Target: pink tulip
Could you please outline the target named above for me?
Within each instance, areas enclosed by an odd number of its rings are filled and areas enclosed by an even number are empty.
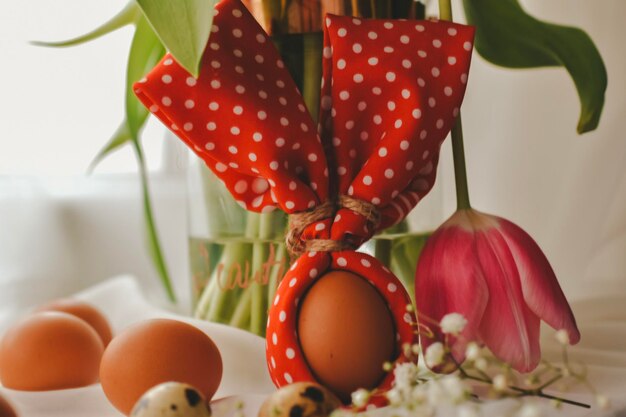
[[[524,231],[516,225],[502,218],[481,213],[472,209],[457,210],[429,239],[420,257],[416,273],[416,304],[420,323],[434,331],[434,337],[421,336],[424,352],[433,341],[448,339],[454,359],[459,363],[465,359],[465,348],[468,342],[473,341],[486,345],[493,354],[520,372],[528,372],[535,368],[540,360],[539,332],[541,319],[555,329],[566,331],[572,345],[579,341],[580,335],[572,312],[547,259],[535,241]],[[467,324],[458,337],[443,334],[433,321],[439,322],[447,313],[461,313],[467,320]]]

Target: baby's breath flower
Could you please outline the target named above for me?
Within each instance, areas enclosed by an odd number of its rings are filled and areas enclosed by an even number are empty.
[[[555,336],[556,340],[562,345],[564,346],[569,345],[570,342],[568,334],[566,330],[563,329],[556,331]]]
[[[426,385],[427,389],[426,396],[428,403],[434,407],[440,405],[447,400],[445,392],[439,380],[433,380]]]
[[[607,396],[602,394],[598,394],[595,399],[597,406],[603,410],[607,410],[610,408],[611,404],[610,405],[610,400]]]
[[[390,362],[387,361],[383,363],[383,370],[386,372],[388,372],[392,370],[393,368],[393,364]]]
[[[369,399],[370,395],[369,391],[365,389],[358,389],[351,394],[352,403],[357,407],[364,407],[367,403]]]
[[[493,379],[493,387],[495,391],[501,392],[507,389],[508,383],[506,376],[502,374],[497,374]]]
[[[398,364],[394,370],[394,379],[395,387],[401,390],[408,390],[412,386],[417,384],[418,371],[419,371],[416,364],[409,362],[405,362],[407,363]]]
[[[422,385],[418,385],[414,387],[410,394],[410,399],[414,405],[420,405],[426,403],[429,397],[429,390],[432,385],[436,385],[436,382],[433,380],[426,384]]]
[[[527,403],[522,406],[516,415],[516,417],[540,417],[542,414],[540,408],[534,404],[531,404]]]
[[[397,389],[393,388],[385,393],[385,395],[389,402],[391,406],[399,406],[403,405],[403,396]]]
[[[464,316],[458,313],[448,313],[441,319],[440,324],[441,329],[444,334],[448,334],[457,335],[466,327],[467,321]]]
[[[430,368],[436,367],[436,366],[441,364],[444,358],[445,352],[443,344],[440,342],[435,342],[428,347],[425,353],[425,361],[426,365]]]
[[[474,342],[471,342],[467,345],[465,355],[467,359],[471,361],[475,361],[480,358],[481,352],[481,350],[478,344]]]
[[[447,394],[447,399],[451,402],[455,404],[462,402],[465,398],[469,390],[463,381],[457,376],[453,375],[442,377],[441,384]]]

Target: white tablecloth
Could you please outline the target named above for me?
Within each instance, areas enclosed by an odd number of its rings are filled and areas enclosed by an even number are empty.
[[[259,397],[254,394],[262,394],[261,398],[274,390],[265,365],[265,340],[250,333],[226,326],[193,319],[183,316],[175,315],[152,306],[145,300],[136,281],[132,277],[125,276],[109,280],[76,295],[76,297],[92,304],[101,310],[107,317],[115,333],[136,322],[154,317],[167,317],[185,321],[196,326],[209,335],[219,348],[222,356],[224,371],[221,384],[215,396],[216,399],[241,394],[249,395],[248,406],[257,406]],[[14,402],[22,417],[117,417],[121,416],[108,402],[99,384],[83,388],[35,393],[29,392],[22,392],[0,388],[0,392]],[[0,322],[0,330],[8,325],[8,321]]]
[[[175,318],[193,324],[205,332],[215,341],[222,355],[224,366],[224,375],[215,399],[229,397],[213,406],[216,417],[226,417],[234,414],[235,402],[244,401],[246,417],[256,417],[258,407],[265,396],[274,390],[266,369],[264,352],[265,342],[262,338],[233,328],[180,316],[155,308],[146,301],[136,281],[132,277],[123,276],[108,280],[76,295],[76,297],[93,304],[106,314],[115,333],[137,321],[157,317]],[[574,304],[583,337],[581,343],[570,351],[571,359],[584,361],[589,367],[590,379],[601,392],[610,396],[614,406],[612,411],[606,412],[595,407],[589,410],[566,406],[560,411],[553,410],[546,401],[537,400],[547,415],[577,416],[607,416],[619,411],[626,412],[626,397],[623,390],[626,382],[626,298],[609,299],[603,298]],[[8,390],[0,387],[0,392],[12,401],[23,417],[120,417],[119,413],[109,404],[98,384],[79,389],[33,393]],[[552,332],[546,332],[543,345],[546,356],[558,359],[559,346],[553,341]],[[484,414],[490,416],[511,408],[511,401],[496,401],[485,407]],[[568,398],[593,404],[594,397],[581,388],[567,394]],[[16,316],[12,314],[6,314],[8,320],[0,321],[0,333]],[[385,416],[385,409],[374,414]]]

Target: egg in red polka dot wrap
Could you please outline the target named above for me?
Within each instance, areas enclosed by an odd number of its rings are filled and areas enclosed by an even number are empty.
[[[143,104],[203,159],[211,170],[222,180],[239,204],[251,211],[264,212],[278,208],[290,214],[306,212],[342,195],[373,205],[381,215],[378,223],[346,207],[339,208],[330,216],[307,225],[300,236],[301,240],[325,239],[350,242],[355,248],[383,229],[401,221],[433,186],[440,147],[459,112],[467,81],[474,35],[472,27],[442,21],[374,20],[329,15],[325,19],[320,122],[313,122],[302,98],[272,42],[239,0],[224,0],[216,6],[214,21],[198,79],[189,75],[169,54],[143,79],[135,84],[135,92]],[[399,280],[375,258],[357,251],[346,250],[330,252],[307,252],[295,260],[280,284],[269,313],[267,336],[267,360],[271,378],[278,387],[297,381],[315,381],[299,345],[297,331],[298,302],[315,282],[329,270],[348,270],[369,281],[386,301],[395,323],[397,362],[406,360],[400,346],[417,342],[414,315],[405,308],[411,301]],[[394,378],[390,372],[381,382],[378,393],[390,387]]]

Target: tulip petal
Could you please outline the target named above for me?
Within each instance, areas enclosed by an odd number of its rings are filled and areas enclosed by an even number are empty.
[[[515,260],[519,273],[524,299],[529,308],[540,318],[557,330],[565,329],[568,334],[570,343],[575,344],[580,340],[580,334],[572,311],[564,295],[553,270],[548,260],[536,242],[520,227],[505,219],[499,219],[503,236]]]
[[[480,327],[480,333],[484,342],[497,357],[508,363],[520,372],[528,372],[536,367],[540,359],[539,332],[540,320],[527,306],[523,296],[517,266],[506,241],[497,228],[489,228],[476,231],[476,246],[480,263],[488,288],[490,300],[484,313]]]
[[[469,341],[478,340],[477,330],[489,298],[487,287],[478,267],[472,231],[456,226],[448,226],[444,225],[430,237],[420,257],[416,273],[416,304],[418,312],[418,320],[421,325],[428,326],[435,334],[433,338],[421,336],[422,348],[424,352],[432,342],[445,340],[440,330],[436,325],[444,315],[455,312],[463,315],[467,320],[467,325],[458,337],[449,340],[455,360],[460,363],[464,360],[466,346]]]

